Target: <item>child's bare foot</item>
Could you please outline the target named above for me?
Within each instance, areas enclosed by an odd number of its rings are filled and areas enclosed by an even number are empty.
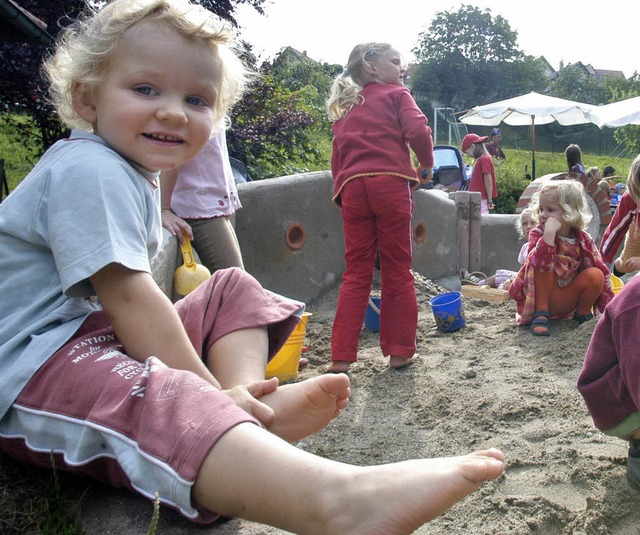
[[[415,460],[386,465],[354,468],[354,473],[348,474],[345,483],[331,487],[335,500],[335,510],[329,512],[326,523],[316,530],[312,529],[308,533],[373,534],[396,535],[413,533],[416,529],[441,514],[454,504],[475,490],[484,482],[498,477],[504,470],[504,456],[498,449],[489,449],[458,457]]]
[[[273,409],[275,417],[273,423],[268,430],[283,439],[292,442],[300,440],[316,432],[325,426],[333,419],[348,405],[350,393],[350,381],[348,376],[344,374],[323,375],[297,383],[287,384],[278,387],[276,391],[262,396],[260,401]]]
[[[332,373],[336,374],[341,373],[347,374],[351,363],[350,361],[345,361],[335,360],[337,361],[332,361],[326,371],[328,373]]]
[[[389,366],[394,369],[400,369],[410,365],[415,362],[416,357],[415,355],[411,357],[390,356]]]

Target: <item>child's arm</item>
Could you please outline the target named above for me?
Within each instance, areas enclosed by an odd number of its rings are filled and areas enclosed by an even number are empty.
[[[194,348],[172,303],[162,292],[149,273],[131,270],[119,264],[112,263],[103,268],[90,278],[91,282],[114,328],[116,334],[130,357],[142,362],[150,356],[157,357],[170,367],[192,371],[220,389],[220,385],[207,368]]]
[[[487,201],[490,208],[493,206],[493,186],[492,177],[490,173],[483,173],[483,178],[485,190],[487,197]]]
[[[161,173],[160,182],[162,209],[161,217],[163,226],[182,243],[184,239],[182,233],[186,233],[190,240],[194,240],[190,225],[172,211],[171,206],[171,199],[179,174],[179,168],[175,168]]]

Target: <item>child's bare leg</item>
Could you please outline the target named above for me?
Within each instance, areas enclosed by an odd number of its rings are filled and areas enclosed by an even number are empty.
[[[268,335],[266,327],[258,327],[238,330],[225,335],[217,340],[211,347],[207,356],[207,367],[225,390],[238,385],[248,385],[265,378],[268,350]]]
[[[202,467],[194,488],[194,497],[202,505],[222,515],[243,518],[302,534],[339,533],[343,535],[369,533],[391,535],[412,533],[419,527],[445,511],[452,505],[479,487],[483,482],[498,477],[504,469],[503,454],[494,448],[459,457],[417,460],[370,467],[357,467],[321,458],[286,443],[252,424],[240,424],[226,433],[211,450]]]

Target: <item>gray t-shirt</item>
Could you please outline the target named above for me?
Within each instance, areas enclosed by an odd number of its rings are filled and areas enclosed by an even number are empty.
[[[99,309],[89,278],[108,264],[117,263],[136,271],[150,272],[150,260],[159,250],[161,243],[160,194],[157,174],[135,168],[95,135],[74,130],[69,139],[59,141],[48,150],[33,170],[0,206],[0,418],[4,414],[39,367],[72,336],[89,313]]]

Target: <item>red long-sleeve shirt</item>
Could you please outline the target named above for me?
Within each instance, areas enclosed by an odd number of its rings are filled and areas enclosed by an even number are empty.
[[[625,237],[631,222],[635,219],[637,224],[640,217],[637,204],[627,190],[622,196],[613,216],[603,235],[600,245],[600,252],[604,261],[610,264],[613,260]]]
[[[372,83],[365,85],[360,94],[363,98],[362,102],[353,106],[346,116],[336,121],[333,125],[334,136],[332,150],[331,166],[334,182],[333,201],[340,206],[340,193],[345,184],[354,178],[377,175],[395,175],[418,183],[418,179],[409,148],[415,153],[420,165],[430,168],[434,166],[433,141],[428,121],[415,102],[408,89],[397,85]]]

